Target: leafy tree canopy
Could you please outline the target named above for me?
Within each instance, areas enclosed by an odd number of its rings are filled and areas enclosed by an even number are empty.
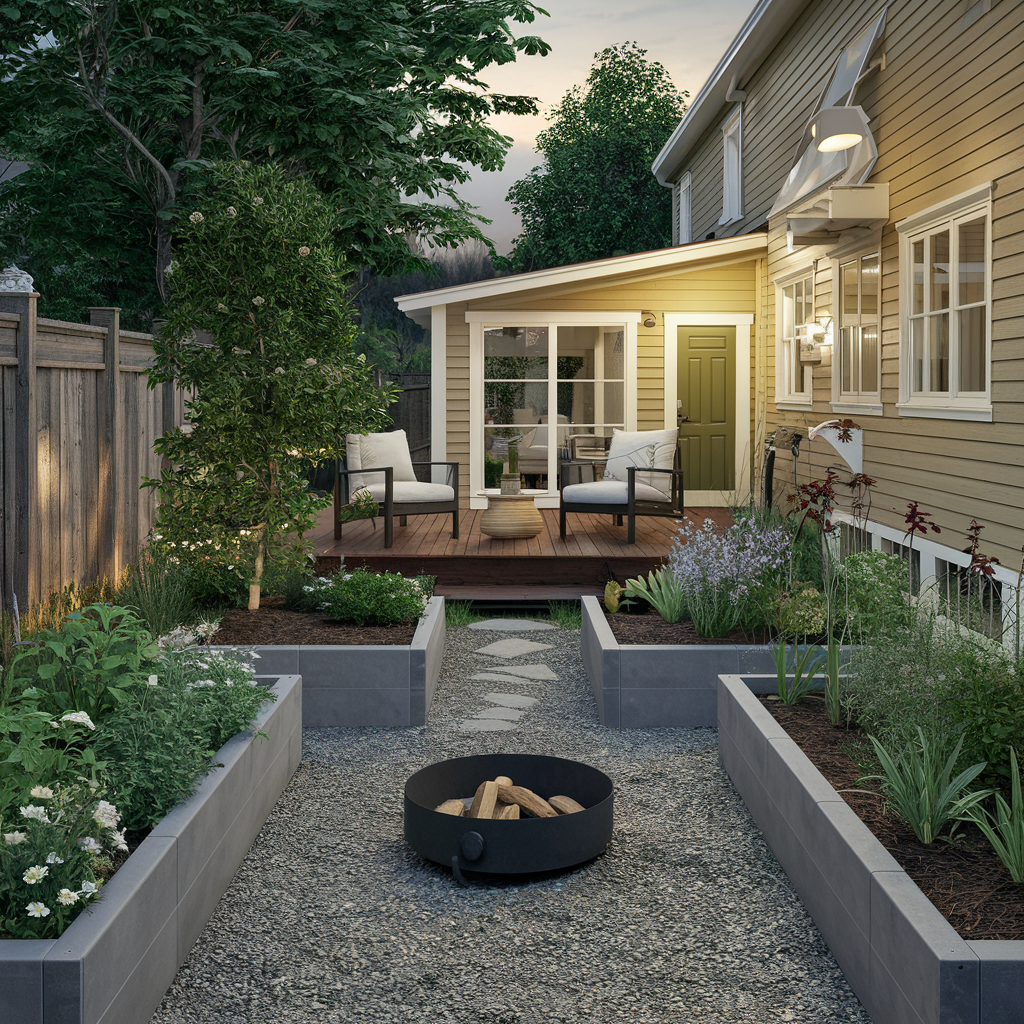
[[[475,168],[498,169],[510,142],[486,123],[492,112],[533,113],[533,98],[489,93],[479,74],[487,67],[548,50],[542,39],[514,34],[511,25],[531,22],[540,10],[527,0],[259,0],[78,0],[6,0],[0,8],[0,50],[5,78],[0,123],[0,153],[35,163],[35,167],[0,190],[0,198],[22,202],[18,212],[33,219],[29,248],[59,236],[91,256],[92,232],[112,212],[108,229],[129,252],[148,251],[152,277],[163,300],[174,227],[204,163],[225,159],[277,162],[308,177],[336,206],[336,239],[351,266],[367,265],[385,273],[409,266],[406,232],[433,237],[441,245],[481,235],[475,217],[454,191]],[[48,198],[46,183],[59,177],[60,185]]]
[[[646,50],[630,42],[598,52],[585,87],[575,86],[550,113],[551,126],[538,136],[537,147],[545,162],[512,187],[507,198],[523,221],[523,233],[514,240],[512,253],[503,262],[508,269],[521,272],[655,249],[671,244],[671,215],[670,192],[658,184],[651,171],[652,161],[682,117],[688,93],[677,91],[663,65],[646,59]]]

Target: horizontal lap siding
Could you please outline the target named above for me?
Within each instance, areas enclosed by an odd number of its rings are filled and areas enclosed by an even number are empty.
[[[967,544],[962,532],[975,516],[985,527],[985,549],[1009,566],[1018,565],[1024,532],[1024,257],[1024,35],[1024,6],[1002,0],[970,28],[963,28],[964,3],[891,3],[885,40],[886,69],[866,81],[856,97],[869,115],[880,155],[870,180],[890,183],[890,219],[882,233],[882,417],[852,416],[864,429],[864,472],[874,478],[872,518],[901,530],[907,501],[915,500],[932,513],[943,532],[935,540],[959,550]],[[993,184],[992,424],[897,415],[900,357],[899,238],[895,222],[988,181]],[[832,314],[831,266],[825,249],[807,247],[788,254],[783,223],[774,223],[769,236],[769,285],[765,298],[767,428],[780,424],[808,427],[831,417],[831,361],[813,368],[814,406],[810,413],[785,412],[774,407],[775,280],[817,256],[816,303],[819,314]],[[840,461],[831,447],[817,440],[803,443],[800,459],[800,478],[821,477],[829,465]],[[776,484],[793,480],[789,450],[778,453]],[[819,51],[823,44],[818,37],[804,35],[799,42],[799,53]],[[777,54],[757,74],[770,81]],[[867,20],[857,4],[843,4],[855,12],[858,25]],[[776,192],[789,165],[776,172]],[[834,12],[837,4],[814,5]],[[820,23],[817,18],[804,19],[804,26]]]
[[[470,412],[469,327],[465,319],[468,303],[453,303],[446,306],[446,369],[447,423],[446,460],[459,462],[460,502],[468,506],[470,491],[469,479],[470,457]]]

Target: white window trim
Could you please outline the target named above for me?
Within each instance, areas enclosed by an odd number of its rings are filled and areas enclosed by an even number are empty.
[[[469,476],[470,509],[483,509],[487,508],[487,496],[484,492],[483,468],[484,432],[483,384],[484,376],[483,342],[485,329],[512,326],[547,326],[550,340],[557,344],[557,328],[561,326],[622,325],[624,332],[624,421],[626,430],[637,430],[637,330],[643,311],[527,311],[466,311],[465,319],[470,328],[469,369],[469,431],[470,439]],[[538,492],[535,501],[537,508],[559,508],[558,484],[552,487],[550,481],[557,480],[558,448],[556,444],[549,444],[548,461],[549,490]],[[554,408],[557,385],[554,378],[549,378],[549,404]]]
[[[882,269],[880,235],[879,230],[871,243],[866,245],[862,241],[859,246],[850,246],[832,253],[832,323],[830,329],[832,341],[831,407],[833,412],[844,414],[882,416],[884,412],[881,397],[882,369],[882,317],[881,313],[882,293]],[[861,396],[843,395],[841,389],[841,344],[840,327],[841,315],[840,298],[841,290],[840,269],[842,264],[850,262],[853,258],[876,254],[879,260],[878,327],[878,366],[877,370],[878,392]]]
[[[992,183],[988,182],[923,210],[897,223],[896,227],[899,234],[899,294],[900,328],[899,391],[898,414],[902,416],[988,422],[993,420],[991,397],[992,247]],[[972,393],[972,397],[953,396],[945,399],[932,396],[914,396],[911,391],[913,355],[911,337],[910,317],[912,290],[912,255],[911,242],[913,237],[958,219],[984,213],[987,221],[987,240],[985,257],[986,299],[986,390],[982,396]],[[959,348],[955,354],[951,347],[950,362],[959,357]]]
[[[674,214],[675,244],[679,245],[686,244],[692,241],[691,207],[691,173],[687,170],[676,184],[676,190]]]
[[[744,214],[743,189],[743,132],[742,117],[743,103],[736,105],[734,110],[725,122],[722,129],[723,141],[723,164],[722,183],[723,193],[722,214],[718,223],[723,226],[741,220]],[[734,134],[736,138],[737,163],[735,181],[731,182],[728,172],[730,138]],[[731,196],[729,190],[730,182],[735,190]]]
[[[815,277],[813,262],[809,262],[796,270],[774,279],[775,299],[775,407],[785,411],[809,411],[813,405],[813,371],[809,365],[802,366],[803,381],[806,387],[810,375],[810,391],[799,398],[790,394],[784,385],[783,367],[785,363],[783,352],[784,344],[783,333],[783,288],[810,277],[813,281]]]

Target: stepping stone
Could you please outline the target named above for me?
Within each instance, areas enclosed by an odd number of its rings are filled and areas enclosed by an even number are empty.
[[[491,672],[481,672],[475,674],[470,678],[473,680],[499,682],[504,684],[509,683],[524,685],[536,685],[538,681],[509,675],[505,674],[504,675]]]
[[[494,719],[515,722],[519,720],[525,712],[517,709],[506,707],[498,707],[479,712],[473,716],[476,719]]]
[[[483,698],[494,704],[510,708],[525,709],[529,708],[538,702],[536,698],[529,697],[511,694],[493,693],[489,693]]]
[[[544,680],[557,681],[558,677],[548,666],[541,664],[534,665],[508,666],[498,670],[505,675],[520,676],[533,680]]]
[[[502,658],[513,658],[549,649],[551,645],[543,644],[520,638],[509,638],[495,642],[473,652]]]
[[[507,731],[514,728],[514,723],[507,721],[490,719],[488,720],[466,720],[459,723],[460,730],[466,733],[498,731]]]
[[[475,630],[515,631],[543,631],[557,629],[557,625],[547,622],[518,619],[490,619],[470,624],[468,628]]]

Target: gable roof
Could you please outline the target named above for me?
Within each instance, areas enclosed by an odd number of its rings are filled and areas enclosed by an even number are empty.
[[[398,296],[394,300],[400,310],[413,319],[428,318],[432,306],[486,298],[585,282],[597,285],[610,278],[671,272],[675,268],[685,272],[693,264],[705,265],[710,262],[733,261],[763,254],[767,246],[767,236],[762,231],[728,238],[695,242],[663,249],[484,280],[435,290]]]
[[[653,163],[652,169],[660,184],[667,185],[675,180],[687,155],[707,128],[717,119],[725,106],[733,101],[728,99],[732,89],[740,89],[742,80],[755,70],[781,39],[797,16],[807,6],[808,0],[760,0],[752,12]]]

